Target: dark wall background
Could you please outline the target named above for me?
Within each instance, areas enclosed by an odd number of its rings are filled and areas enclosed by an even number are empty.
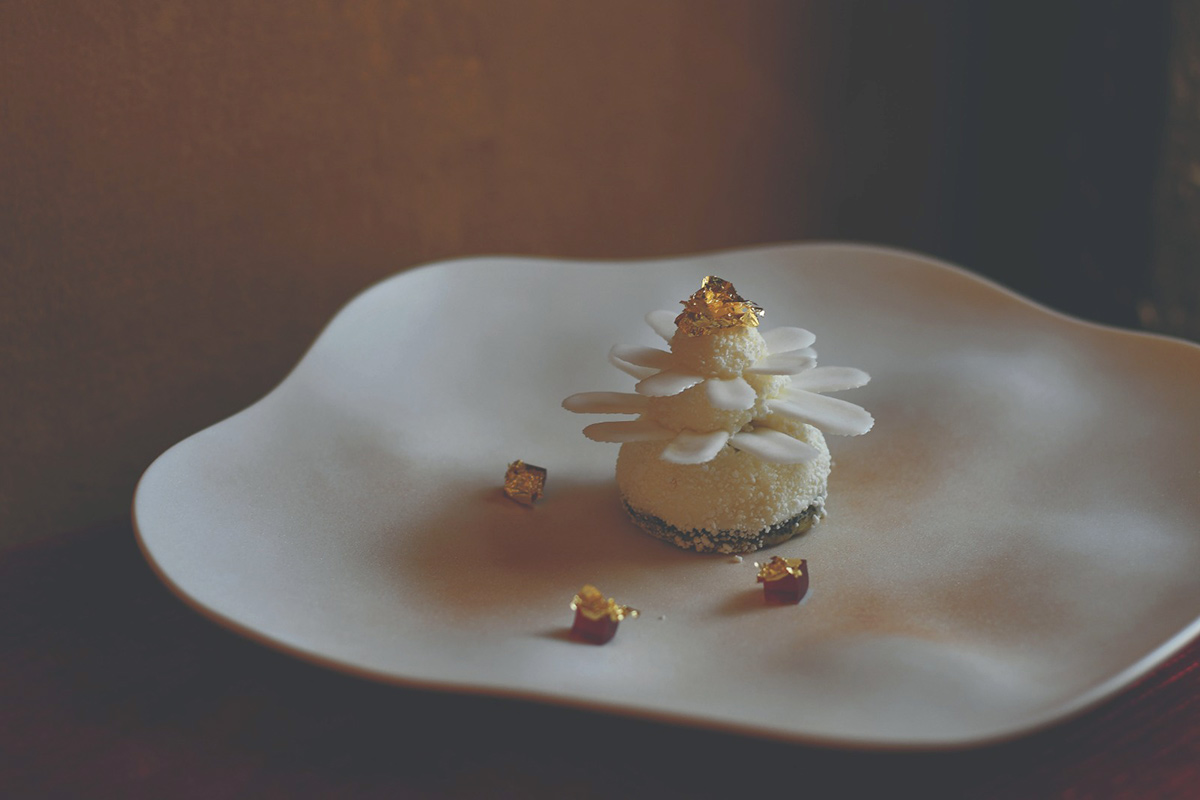
[[[1166,109],[1169,14],[1165,2],[1098,2],[971,4],[963,67],[970,80],[963,97],[964,148],[956,165],[956,225],[946,250],[955,259],[1061,311],[1122,326],[1138,325],[1137,304],[1149,295],[1153,194]]]
[[[1156,248],[1155,187],[1162,184],[1169,69],[1188,10],[1162,2],[800,2],[480,0],[262,4],[136,0],[50,3],[9,0],[0,11],[0,543],[18,542],[125,513],[136,477],[161,450],[259,398],[283,376],[338,307],[363,288],[400,269],[438,258],[493,252],[589,257],[641,257],[795,239],[856,239],[913,248],[958,262],[1062,311],[1119,325],[1162,324],[1150,267]]]
[[[1061,2],[857,3],[850,12],[849,61],[845,72],[846,140],[840,157],[860,170],[838,188],[829,236],[900,244],[947,258],[1059,310],[1109,324],[1139,326],[1138,305],[1149,296],[1154,191],[1166,118],[1171,15],[1165,2]],[[915,201],[916,210],[897,207]]]

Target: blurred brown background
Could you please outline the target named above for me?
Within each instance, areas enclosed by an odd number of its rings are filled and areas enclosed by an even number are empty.
[[[136,478],[155,456],[180,439],[248,405],[280,381],[338,306],[382,277],[433,259],[494,252],[586,257],[645,257],[784,240],[849,238],[916,249],[958,262],[1063,311],[1122,326],[1147,326],[1195,338],[1200,57],[1197,10],[1185,2],[950,3],[631,0],[416,0],[390,2],[186,3],[173,0],[9,1],[0,5],[0,510],[0,545],[30,540],[126,513]]]

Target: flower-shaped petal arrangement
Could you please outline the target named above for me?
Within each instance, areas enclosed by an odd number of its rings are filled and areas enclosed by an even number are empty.
[[[782,327],[759,332],[760,307],[743,299],[727,281],[710,276],[696,293],[682,302],[685,312],[651,311],[644,319],[671,349],[617,344],[608,353],[611,364],[636,379],[633,392],[585,392],[566,398],[564,408],[577,413],[637,415],[633,421],[595,423],[584,428],[585,436],[596,441],[622,443],[617,479],[633,519],[655,535],[693,549],[743,553],[799,534],[823,516],[829,455],[822,433],[857,436],[871,430],[874,420],[863,407],[824,394],[866,385],[870,376],[855,367],[818,367],[814,333],[799,327]]]

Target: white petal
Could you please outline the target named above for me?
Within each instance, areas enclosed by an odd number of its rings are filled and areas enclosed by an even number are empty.
[[[831,367],[827,366],[814,368],[793,376],[791,383],[793,388],[815,392],[833,392],[863,386],[869,382],[870,376],[860,369],[847,367]]]
[[[730,433],[719,430],[708,433],[697,433],[690,431],[681,431],[663,451],[660,457],[666,461],[678,464],[699,464],[711,461],[730,439]]]
[[[675,320],[678,316],[678,312],[667,310],[657,310],[648,313],[645,317],[645,321],[660,337],[669,342],[673,338],[676,328]]]
[[[629,421],[602,422],[589,425],[583,429],[584,435],[592,441],[622,443],[626,442],[649,441],[672,439],[676,434],[672,431],[662,427],[649,420],[640,419]]]
[[[610,362],[620,370],[640,380],[654,374],[659,371],[657,369],[639,366],[629,363],[617,357],[614,352],[617,348],[613,348],[610,352],[608,357]]]
[[[610,351],[610,359],[616,359],[637,366],[660,370],[669,368],[672,363],[672,356],[670,352],[654,348],[632,345],[615,345]]]
[[[714,378],[707,379],[704,384],[709,402],[713,407],[722,410],[746,410],[752,408],[756,400],[756,393],[752,386],[740,376],[729,380],[725,380]]]
[[[828,397],[806,391],[793,389],[785,393],[784,399],[769,401],[768,406],[772,411],[786,417],[811,424],[826,433],[837,435],[860,435],[870,430],[873,426],[873,417],[861,407],[837,398]]]
[[[734,447],[756,456],[764,461],[772,463],[790,464],[805,463],[818,457],[819,451],[814,447],[798,440],[782,432],[766,427],[758,427],[751,431],[740,432],[732,436],[729,443]]]
[[[661,397],[674,396],[699,383],[705,379],[701,376],[683,373],[672,370],[666,370],[645,378],[635,385],[635,389],[638,393],[651,397]]]
[[[574,394],[562,401],[563,408],[576,413],[612,413],[621,414],[630,413],[634,414],[641,413],[648,404],[648,398],[634,393],[604,392],[586,392]]]
[[[779,375],[793,375],[814,367],[816,362],[809,349],[800,349],[770,354],[760,359],[745,371],[756,374]]]
[[[769,353],[778,353],[807,348],[815,342],[816,336],[805,329],[793,327],[780,327],[763,332],[762,336],[767,346]]]

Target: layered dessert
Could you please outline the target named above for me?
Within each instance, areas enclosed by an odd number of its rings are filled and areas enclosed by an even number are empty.
[[[793,326],[759,332],[762,308],[740,297],[730,283],[710,275],[693,295],[683,302],[684,312],[654,311],[645,317],[650,327],[668,343],[669,349],[618,345],[610,351],[610,363],[637,380],[633,392],[585,392],[566,398],[564,407],[576,413],[637,415],[631,420],[597,422],[584,428],[584,434],[593,441],[621,443],[615,476],[626,508],[633,520],[647,533],[678,546],[702,552],[742,553],[777,544],[804,532],[824,517],[831,460],[824,434],[859,435],[872,429],[873,417],[861,407],[825,394],[862,386],[870,379],[861,369],[818,365],[813,333]]]

